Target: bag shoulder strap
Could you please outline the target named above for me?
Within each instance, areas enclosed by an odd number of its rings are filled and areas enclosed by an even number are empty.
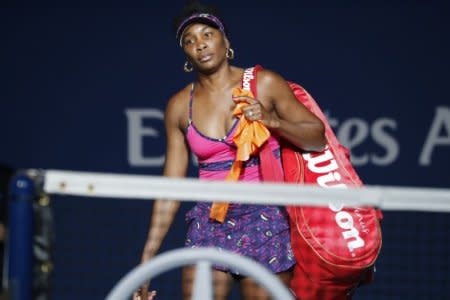
[[[261,148],[259,155],[260,158],[261,170],[263,181],[270,182],[284,182],[284,176],[283,171],[269,144],[266,142]],[[262,69],[262,65],[257,65],[252,68],[249,68],[244,71],[243,82],[243,88],[251,91],[256,100],[258,96],[257,91],[257,73]]]
[[[256,65],[256,66],[244,69],[241,86],[244,90],[251,91],[254,97],[257,98],[256,78],[257,74],[262,68],[260,65]]]

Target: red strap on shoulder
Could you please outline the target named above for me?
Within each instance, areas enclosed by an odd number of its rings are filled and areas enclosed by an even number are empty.
[[[283,171],[273,152],[267,141],[262,147],[259,154],[261,166],[261,170],[263,181],[270,182],[284,182],[284,176]],[[253,69],[253,76],[249,81],[250,85],[250,89],[257,100],[257,73],[262,69],[262,65],[256,65]]]
[[[250,81],[250,89],[255,98],[257,99],[258,96],[257,91],[257,73],[261,70],[263,69],[261,65],[255,65],[253,68],[253,77]]]

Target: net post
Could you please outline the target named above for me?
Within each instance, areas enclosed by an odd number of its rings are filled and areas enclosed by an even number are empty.
[[[193,291],[193,300],[209,300],[213,299],[212,281],[211,264],[207,261],[199,261],[196,266],[195,278],[194,282]]]
[[[52,283],[53,267],[53,255],[54,233],[53,215],[50,195],[46,194],[43,189],[45,178],[45,172],[32,170],[31,175],[33,176],[35,184],[35,196],[33,206],[34,217],[33,246],[33,299],[45,300],[50,299],[50,295]]]
[[[35,195],[35,184],[32,178],[23,172],[18,172],[12,179],[10,183],[9,193],[8,214],[8,226],[7,257],[7,267],[8,289],[12,300],[25,300],[32,299],[32,290],[33,242],[33,202]]]

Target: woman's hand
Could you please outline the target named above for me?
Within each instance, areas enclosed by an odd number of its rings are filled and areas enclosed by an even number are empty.
[[[133,293],[133,300],[153,300],[156,296],[156,291],[154,290],[150,292],[148,290],[150,283],[149,281],[146,281],[137,291]],[[140,263],[141,265],[149,261],[153,256],[149,250],[150,248],[151,250],[150,244],[151,243],[147,242],[145,247],[144,248]]]
[[[138,291],[136,291],[133,295],[133,300],[151,300],[155,299],[156,295],[156,291],[152,290],[154,291],[149,292],[148,289],[149,286],[148,283],[146,283],[140,287]]]
[[[278,128],[280,124],[280,120],[273,114],[269,113],[258,100],[250,97],[244,96],[240,96],[236,97],[233,97],[233,100],[236,104],[240,102],[246,102],[248,103],[242,110],[246,119],[253,121],[259,121],[269,128]]]

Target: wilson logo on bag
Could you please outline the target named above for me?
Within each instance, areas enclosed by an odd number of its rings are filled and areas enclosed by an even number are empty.
[[[347,185],[343,181],[343,177],[338,171],[338,165],[329,147],[327,146],[324,151],[317,155],[309,153],[301,154],[305,162],[307,171],[305,177],[307,173],[310,177],[307,182],[317,183],[320,186],[326,188],[347,188]],[[359,213],[359,209],[355,209],[354,213],[358,216],[359,227],[355,224],[355,220],[351,213],[342,210],[344,207],[343,203],[330,202],[328,206],[330,210],[334,213],[334,219],[338,227],[342,229],[342,237],[347,246],[348,250],[352,257],[356,257],[355,250],[365,246],[365,241],[361,238],[360,234],[361,228],[364,233],[368,233],[367,224],[365,224],[363,216]],[[356,229],[357,226],[360,230]]]

